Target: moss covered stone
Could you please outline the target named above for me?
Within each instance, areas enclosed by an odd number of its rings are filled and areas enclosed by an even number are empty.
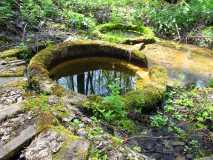
[[[0,52],[0,58],[4,59],[5,58],[12,57],[16,57],[20,54],[26,51],[26,49],[20,48],[14,48],[12,49],[6,50],[2,52]]]
[[[55,81],[50,78],[50,73],[51,69],[64,62],[82,58],[103,57],[108,57],[123,60],[139,66],[147,68],[147,62],[146,58],[142,52],[134,49],[128,45],[119,45],[105,42],[101,41],[83,40],[79,40],[75,41],[70,41],[53,46],[47,48],[41,51],[31,59],[28,69],[29,83],[33,88],[46,93],[55,94],[63,94],[64,90],[57,85]],[[137,90],[130,92],[125,95],[127,109],[131,109],[150,110],[154,108],[158,104],[162,101],[166,87],[167,73],[164,68],[160,67],[153,67],[145,74],[141,72],[135,72],[141,78],[136,82]]]
[[[74,41],[69,41],[56,45],[48,47],[37,54],[32,58],[28,67],[28,74],[30,86],[35,89],[54,94],[53,92],[54,88],[58,85],[52,80],[51,80],[49,76],[49,72],[51,69],[64,62],[67,61],[80,58],[101,57],[109,57],[126,61],[137,65],[143,67],[147,67],[147,62],[146,58],[143,53],[130,47],[127,45],[119,45],[105,42],[101,41],[85,40],[78,40]]]
[[[22,65],[23,66],[18,66],[8,69],[1,70],[0,75],[0,77],[23,77],[24,75],[24,71],[25,73],[26,66]]]
[[[125,96],[125,100],[126,106],[128,110],[135,110],[145,112],[156,110],[156,109],[163,100],[164,94],[166,90],[167,75],[167,71],[164,68],[160,67],[152,67],[149,71],[148,75],[142,79],[137,81],[137,87],[135,91],[131,91],[126,94]]]
[[[128,44],[144,43],[146,44],[155,42],[155,38],[154,34],[150,28],[142,26],[132,25],[126,25],[118,23],[117,24],[111,23],[106,23],[108,24],[104,24],[97,26],[93,32],[93,36],[94,34],[96,37],[107,41],[119,43]],[[125,34],[126,31],[126,36]]]

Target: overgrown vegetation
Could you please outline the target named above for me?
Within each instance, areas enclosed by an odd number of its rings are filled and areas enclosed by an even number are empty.
[[[203,30],[206,26],[212,26],[212,16],[213,5],[211,0],[192,0],[188,1],[182,0],[175,4],[168,3],[163,0],[133,0],[121,0],[117,1],[113,0],[106,1],[102,0],[95,1],[91,0],[87,1],[79,0],[61,0],[57,1],[49,0],[40,0],[36,1],[30,0],[23,0],[19,1],[13,0],[9,0],[0,2],[0,23],[7,25],[15,16],[19,22],[20,21],[22,29],[31,28],[38,29],[46,24],[47,21],[52,21],[66,24],[68,29],[77,29],[89,31],[93,30],[96,25],[107,23],[109,22],[114,23],[122,23],[127,25],[132,24],[140,26],[146,25],[152,27],[157,35],[164,38],[172,38],[180,40],[185,40],[186,37],[190,37],[192,33],[202,32],[201,37],[201,41],[197,45],[206,46],[205,44],[212,44],[211,36],[212,37],[211,30],[207,29]],[[206,40],[205,37],[209,37]]]
[[[129,119],[128,118],[128,113],[126,109],[124,100],[122,96],[120,94],[120,90],[119,86],[115,83],[108,86],[111,90],[111,94],[109,96],[103,97],[94,96],[90,98],[84,102],[83,106],[90,111],[92,111],[93,115],[98,118],[108,122],[110,124],[116,125],[118,127],[125,130],[132,131],[134,128],[134,122]]]

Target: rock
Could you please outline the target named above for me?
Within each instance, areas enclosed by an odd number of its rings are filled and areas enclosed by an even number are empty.
[[[23,97],[22,96],[24,91],[21,89],[8,88],[4,88],[0,90],[0,103],[3,104],[8,105],[14,103],[16,103],[22,101]]]
[[[6,65],[7,63],[7,61],[3,60],[1,60],[0,63],[0,65]]]
[[[110,152],[109,150],[108,156],[110,160],[122,160],[123,158],[123,157],[122,153],[121,153],[116,150],[111,150]]]
[[[21,113],[13,115],[12,118],[8,118],[0,123],[0,143],[3,145],[10,141],[10,140],[18,135],[20,131],[21,131],[27,127],[35,121],[31,119],[33,118],[31,111],[27,113]]]
[[[0,110],[0,122],[4,120],[8,117],[10,117],[15,114],[21,111],[21,104],[15,104],[11,105],[6,108],[2,110]]]
[[[67,95],[68,96],[64,97],[64,101],[66,104],[77,105],[81,104],[82,101],[85,100],[86,96],[80,94],[74,93],[75,94]]]
[[[36,129],[34,125],[32,125],[30,126],[24,130],[16,137],[7,143],[3,146],[0,147],[0,158],[1,160],[5,160],[9,159],[15,155],[20,152],[20,151],[24,145],[25,144],[31,140],[37,133]]]
[[[85,129],[81,128],[77,131],[77,135],[81,137],[82,137],[86,136],[87,132],[86,133]]]
[[[48,131],[41,133],[27,148],[24,154],[26,160],[51,160],[52,158],[52,153],[56,153],[61,148],[61,144],[62,146],[64,140],[62,136],[56,132],[52,131]]]
[[[131,91],[126,94],[124,98],[125,98],[125,104],[128,109],[133,112],[137,112],[139,110],[144,113],[148,113],[154,111],[156,111],[158,106],[163,102],[165,91],[166,93],[166,86],[168,75],[167,77],[167,72],[164,67],[156,66],[155,67],[151,67],[147,76],[141,79],[136,82],[136,90]]]
[[[86,124],[88,124],[92,123],[92,120],[90,118],[86,117],[82,117],[81,120],[83,122]]]
[[[59,103],[60,101],[59,97],[54,95],[52,95],[48,97],[48,104],[50,105],[54,105]]]
[[[85,140],[78,140],[71,142],[68,149],[65,154],[64,156],[64,160],[87,160],[89,152],[90,146],[90,145],[89,141]]]

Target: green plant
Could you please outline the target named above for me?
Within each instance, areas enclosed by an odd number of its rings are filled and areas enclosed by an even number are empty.
[[[181,99],[178,99],[176,102],[178,105],[185,106],[190,108],[193,107],[194,103],[193,105],[193,100],[189,98],[191,97],[181,97]]]
[[[39,111],[44,112],[49,110],[48,105],[48,96],[43,94],[40,95],[35,97],[30,97],[25,101],[24,108],[26,110]]]
[[[25,20],[32,24],[37,24],[41,21],[47,18],[54,18],[54,17],[58,16],[58,12],[56,12],[57,8],[54,4],[52,0],[40,0],[36,1],[32,0],[23,0],[20,6],[20,11],[23,18]]]
[[[211,78],[208,82],[208,87],[213,88],[213,78]]]
[[[198,22],[207,23],[211,24],[212,20],[211,15],[211,11],[213,7],[213,5],[210,0],[190,0],[189,2],[183,1],[182,2],[175,5],[171,4],[163,3],[162,2],[157,0],[149,1],[149,2],[144,4],[146,5],[142,10],[142,12],[144,20],[149,20],[149,24],[150,24],[155,27],[154,28],[157,33],[162,35],[171,36],[176,37],[174,36],[179,36],[190,28],[190,30],[197,25]]]
[[[132,131],[134,127],[134,123],[130,120],[129,120],[127,116],[127,112],[125,109],[125,105],[123,97],[119,95],[120,93],[120,87],[115,83],[108,86],[110,88],[111,92],[112,93],[108,96],[101,98],[103,97],[99,97],[95,96],[91,97],[83,103],[84,108],[87,109],[91,110],[95,117],[105,120],[109,123],[130,131],[131,129]]]
[[[151,117],[151,126],[154,127],[160,128],[166,126],[168,122],[168,117],[166,117],[166,116],[159,113],[158,114]]]
[[[12,6],[14,2],[13,0],[8,0],[6,1],[0,1],[0,23],[6,23],[8,19],[9,20],[13,15],[13,13]]]
[[[82,14],[74,12],[71,10],[65,10],[62,12],[64,17],[68,20],[72,28],[76,29],[91,30],[89,29],[94,28],[95,24],[96,23],[94,19],[90,17],[87,17]]]

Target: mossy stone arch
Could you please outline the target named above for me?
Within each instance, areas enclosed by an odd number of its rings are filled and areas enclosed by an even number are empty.
[[[118,23],[107,23],[105,24],[104,24],[97,26],[93,32],[93,35],[100,39],[107,41],[118,43],[127,44],[145,43],[146,44],[155,42],[155,37],[153,32],[150,28],[142,26],[133,25],[129,25]],[[129,32],[134,33],[136,36],[129,38],[129,37],[124,35],[124,36],[121,37],[114,34],[112,35],[108,35],[107,32],[111,32],[113,31],[121,31],[121,36],[122,34],[122,33]]]
[[[147,67],[147,61],[145,55],[141,52],[130,47],[126,45],[119,45],[105,42],[101,41],[85,40],[78,40],[74,41],[69,41],[56,45],[51,46],[46,48],[38,53],[32,58],[28,67],[28,73],[29,83],[32,88],[46,92],[51,93],[53,92],[53,88],[57,86],[55,82],[50,78],[49,71],[56,66],[66,61],[71,60],[82,58],[97,57],[107,57],[119,59],[135,64],[142,67]]]
[[[50,78],[50,70],[62,63],[67,61],[74,60],[82,58],[102,57],[106,57],[113,58],[125,61],[135,65],[147,68],[147,60],[144,54],[140,51],[136,50],[132,47],[128,45],[124,45],[91,40],[78,40],[74,41],[69,41],[56,45],[48,47],[38,53],[32,58],[28,67],[28,79],[30,85],[33,89],[51,94],[60,94],[65,92],[57,83]],[[150,69],[146,76],[142,79],[137,82],[137,90],[129,93],[126,95],[126,99],[132,98],[128,101],[127,105],[132,106],[136,105],[137,108],[140,105],[153,106],[161,101],[166,87],[166,73],[164,69],[157,67],[153,67],[155,68]],[[139,91],[140,100],[142,97],[142,101],[134,101],[139,99],[136,97]]]

